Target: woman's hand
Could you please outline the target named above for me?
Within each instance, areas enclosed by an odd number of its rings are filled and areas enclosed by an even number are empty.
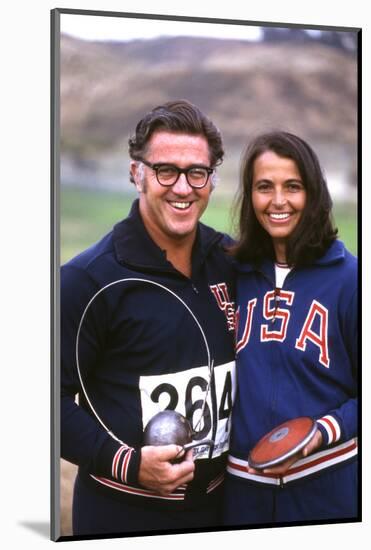
[[[300,451],[282,463],[270,468],[259,470],[249,467],[248,472],[252,474],[260,474],[258,473],[270,474],[278,476],[284,475],[291,466],[300,459],[305,458],[316,450],[321,446],[322,442],[322,436],[321,431],[317,429],[312,438],[306,446]]]

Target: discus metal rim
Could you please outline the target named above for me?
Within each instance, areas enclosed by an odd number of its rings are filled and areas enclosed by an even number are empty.
[[[253,468],[258,470],[262,470],[266,468],[270,468],[280,464],[286,460],[294,455],[301,450],[307,445],[314,435],[317,429],[317,422],[309,417],[305,417],[312,420],[312,426],[310,430],[306,436],[302,440],[289,450],[285,453],[279,456],[267,461],[263,462],[254,461],[251,456],[251,455],[256,447],[266,436],[263,437],[249,454],[248,457],[248,465]],[[283,427],[291,421],[289,421],[278,426],[273,432]]]

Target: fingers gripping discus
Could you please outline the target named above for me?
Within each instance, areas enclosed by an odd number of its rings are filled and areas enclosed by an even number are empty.
[[[249,466],[259,470],[272,467],[280,464],[304,448],[314,435],[317,428],[316,422],[311,417],[299,417],[281,424],[275,428],[258,441],[258,442],[249,454],[248,459]]]
[[[198,433],[196,431],[203,417],[206,402],[210,387],[214,365],[210,352],[209,346],[204,332],[197,318],[190,308],[177,294],[167,287],[159,283],[147,279],[137,278],[124,278],[108,284],[100,289],[89,301],[81,317],[77,332],[75,352],[77,370],[80,383],[84,396],[89,406],[95,417],[101,425],[111,437],[120,443],[124,444],[106,425],[95,409],[88,395],[81,373],[79,358],[79,347],[81,330],[84,320],[89,309],[96,298],[103,292],[116,284],[137,282],[151,285],[160,288],[178,300],[190,314],[197,326],[201,334],[206,349],[209,378],[201,411],[200,417],[193,431],[189,421],[184,417],[175,411],[166,410],[158,413],[151,419],[147,425],[148,429],[145,435],[146,444],[156,445],[174,443],[181,445],[186,450],[196,446],[205,445],[213,446],[213,440],[205,440],[197,442],[192,442],[192,437]],[[165,437],[165,431],[169,431],[167,437]],[[161,440],[169,442],[160,444]],[[183,443],[177,443],[178,440]]]

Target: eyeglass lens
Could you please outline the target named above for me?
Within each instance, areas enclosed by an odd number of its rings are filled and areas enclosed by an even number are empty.
[[[185,170],[179,170],[176,166],[170,165],[163,165],[157,167],[156,172],[159,183],[163,185],[173,185],[178,179],[181,173],[185,173],[187,181],[191,186],[196,187],[203,187],[206,183],[210,174],[206,168],[198,167],[192,167]]]

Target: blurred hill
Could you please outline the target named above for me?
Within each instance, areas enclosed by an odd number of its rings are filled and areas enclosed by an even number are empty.
[[[317,41],[270,41],[254,42],[187,37],[163,38],[125,42],[90,42],[62,35],[61,42],[61,132],[62,182],[96,186],[104,185],[121,186],[128,185],[127,168],[127,140],[139,120],[148,110],[170,99],[185,98],[195,103],[212,118],[223,134],[227,154],[224,169],[225,188],[235,188],[240,155],[251,135],[259,131],[278,127],[297,133],[309,141],[317,151],[326,170],[350,189],[356,184],[357,118],[357,78],[355,53],[343,51]]]

